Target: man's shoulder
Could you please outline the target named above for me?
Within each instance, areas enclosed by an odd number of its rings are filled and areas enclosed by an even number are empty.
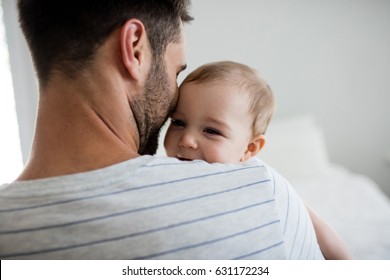
[[[178,176],[182,177],[185,176],[197,178],[208,177],[212,177],[214,176],[220,178],[233,179],[244,179],[245,177],[250,178],[269,178],[268,168],[260,161],[249,161],[244,163],[232,164],[211,163],[211,164],[201,160],[187,161],[181,161],[174,158],[164,157],[153,157],[145,164],[139,167],[140,172],[144,171],[150,174],[161,174],[161,176]]]
[[[216,163],[210,164],[204,161],[199,160],[191,161],[181,161],[174,158],[153,156],[142,156],[135,159],[128,160],[102,169],[87,172],[68,175],[44,179],[11,183],[0,188],[1,195],[20,195],[25,190],[38,196],[49,193],[76,192],[95,191],[102,188],[108,189],[126,186],[140,188],[138,187],[161,186],[186,186],[186,190],[191,185],[199,187],[207,187],[211,184],[224,188],[228,186],[234,186],[238,187],[248,185],[258,184],[265,185],[273,185],[274,176],[266,165],[259,161],[250,161],[238,164],[224,164]]]

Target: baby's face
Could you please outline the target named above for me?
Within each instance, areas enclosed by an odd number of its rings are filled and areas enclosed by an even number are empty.
[[[246,94],[238,93],[239,89],[228,85],[213,83],[205,83],[199,84],[190,82],[185,84],[181,87],[177,106],[171,117],[171,123],[169,127],[165,138],[164,145],[168,156],[177,158],[183,160],[190,160],[199,159],[204,160],[210,163],[218,162],[223,163],[236,163],[245,160],[244,156],[252,139],[252,128],[253,118],[249,112],[249,101]]]

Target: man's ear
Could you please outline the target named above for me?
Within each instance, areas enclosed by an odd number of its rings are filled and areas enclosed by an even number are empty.
[[[253,137],[253,138],[249,144],[248,143],[247,149],[244,154],[240,160],[242,162],[246,161],[258,154],[261,151],[265,144],[266,140],[265,136],[263,134],[258,136]]]
[[[149,67],[146,62],[147,55],[150,50],[149,43],[145,29],[145,28],[142,22],[136,19],[130,19],[121,27],[121,38],[120,36],[121,44],[121,52],[123,64],[126,69],[131,77],[136,80],[140,80],[142,75],[141,75],[145,67]]]

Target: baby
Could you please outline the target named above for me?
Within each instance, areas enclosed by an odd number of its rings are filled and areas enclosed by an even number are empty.
[[[265,145],[266,140],[264,135],[274,111],[274,99],[272,91],[266,82],[257,74],[255,70],[245,65],[228,61],[222,61],[203,65],[188,75],[180,86],[180,92],[177,105],[171,116],[171,123],[168,129],[164,142],[167,155],[182,160],[192,160],[199,159],[212,163],[237,163],[246,161],[257,155]],[[320,247],[326,259],[349,259],[350,255],[343,243],[336,233],[308,207]]]

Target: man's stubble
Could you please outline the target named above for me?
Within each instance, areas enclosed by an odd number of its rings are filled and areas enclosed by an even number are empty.
[[[174,108],[177,95],[177,87],[170,87],[169,80],[164,60],[160,58],[156,58],[148,75],[143,92],[134,100],[132,108],[136,123],[138,128],[139,138],[139,146],[138,153],[141,155],[154,155],[158,148],[158,141],[161,128],[168,118]]]

